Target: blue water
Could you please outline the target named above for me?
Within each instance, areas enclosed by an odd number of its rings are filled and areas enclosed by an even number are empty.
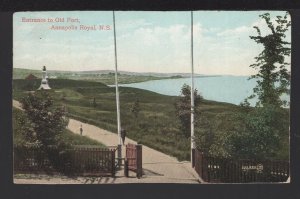
[[[194,82],[195,87],[205,99],[210,100],[222,102],[226,102],[238,105],[247,97],[251,95],[256,84],[256,80],[252,79],[248,81],[248,77],[244,76],[215,76],[213,77],[195,77]],[[126,87],[130,87],[143,89],[166,95],[175,96],[180,95],[181,88],[184,83],[191,85],[191,78],[181,78],[179,79],[172,79],[156,80],[138,83],[126,84],[121,84],[118,86]],[[255,106],[257,99],[254,99],[250,101],[251,106]]]

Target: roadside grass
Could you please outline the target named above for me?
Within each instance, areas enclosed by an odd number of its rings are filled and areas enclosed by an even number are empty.
[[[128,137],[140,143],[175,157],[179,160],[190,160],[190,139],[185,137],[180,130],[179,121],[176,115],[174,104],[179,97],[163,95],[149,91],[140,89],[124,87],[120,87],[121,124],[122,128],[126,129]],[[54,89],[50,92],[57,106],[64,105],[67,109],[69,117],[94,125],[112,132],[117,133],[117,122],[115,92],[115,88],[107,86],[101,83],[95,82],[55,79],[49,80],[50,87]],[[205,117],[209,122],[213,130],[217,129],[215,133],[226,134],[229,130],[233,128],[237,121],[234,121],[233,116],[241,111],[240,107],[232,104],[203,100],[200,104],[201,117]],[[36,80],[32,81],[24,80],[13,80],[13,97],[18,100],[27,93],[23,91],[33,90],[37,90]],[[138,98],[140,110],[136,118],[131,110],[134,103]],[[196,124],[195,128],[201,129],[202,128],[207,128]],[[282,152],[284,156],[287,152]],[[288,148],[284,150],[288,152]],[[96,103],[94,104],[94,98]]]
[[[73,133],[67,129],[64,131],[63,132],[61,137],[62,139],[65,143],[68,143],[74,146],[77,145],[91,145],[99,147],[105,148],[107,147],[103,144],[97,141],[85,136],[83,136],[76,134]]]

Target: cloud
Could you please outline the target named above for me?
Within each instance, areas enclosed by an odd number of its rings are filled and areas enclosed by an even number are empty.
[[[227,74],[244,75],[255,74],[257,71],[249,67],[249,66],[255,62],[254,58],[263,50],[263,46],[259,45],[248,37],[252,35],[257,35],[257,33],[253,26],[256,26],[260,28],[262,35],[270,34],[271,32],[263,19],[258,19],[247,26],[247,25],[240,26],[229,29],[222,30],[214,34],[217,36],[204,36],[202,43],[208,44],[204,47],[199,47],[198,51],[201,51],[201,56],[197,56],[198,64],[202,67],[202,71],[211,74]],[[290,30],[287,32],[287,36],[286,40],[289,41],[291,35]],[[274,17],[270,19],[274,25],[278,25],[277,24]],[[290,57],[286,60],[289,61]]]
[[[167,26],[161,26],[141,27],[130,33],[124,35],[118,38],[119,63],[122,70],[129,70],[155,72],[189,72],[190,60],[190,26],[183,24],[175,24]],[[200,24],[194,24],[194,33],[195,43],[199,42],[202,36],[202,28]]]
[[[267,25],[264,19],[260,18],[259,19],[253,22],[247,26],[245,25],[229,29],[224,30],[216,34],[219,36],[240,36],[245,34],[248,35],[257,35],[257,33],[255,29],[253,27],[255,26],[259,28],[261,32],[262,35],[272,34],[270,29]],[[278,24],[276,20],[277,18],[274,16],[272,16],[270,21],[275,27],[279,25]],[[288,30],[287,35],[288,37],[291,33],[290,32],[290,30]],[[287,20],[290,20],[290,15],[288,15]],[[290,41],[290,38],[286,38],[289,39]]]
[[[85,42],[69,42],[65,40],[59,43],[46,40],[47,41],[42,42],[38,42],[22,41],[14,42],[14,52],[13,57],[14,67],[40,69],[42,65],[46,65],[53,70],[92,70],[109,69],[113,69],[113,45],[90,45],[85,45]]]
[[[121,23],[118,23],[118,19],[116,23],[117,31],[119,30],[130,29],[135,29],[139,27],[143,27],[150,26],[153,24],[149,22],[144,19],[140,18],[142,19],[128,20],[122,20]]]
[[[248,33],[252,30],[250,30],[251,28],[247,26],[239,26],[241,27],[237,27],[232,29],[228,29],[221,32],[217,33],[217,36],[227,36],[238,35]]]
[[[65,32],[48,32],[38,28],[30,27],[32,28],[16,29],[15,31],[17,35],[14,35],[14,67],[33,67],[39,70],[42,65],[49,65],[52,69],[71,70],[89,70],[114,69],[114,56],[113,35],[112,31],[100,34],[91,32],[82,34],[73,34]],[[117,45],[119,69],[124,70],[140,72],[190,72],[191,58],[191,51],[190,46],[191,38],[190,27],[189,23],[163,23],[154,25],[151,21],[141,18],[132,20],[118,20],[117,27]],[[200,23],[194,23],[194,54],[195,72],[203,74],[221,74],[248,75],[256,72],[248,66],[254,62],[254,58],[263,49],[248,37],[257,33],[253,27],[255,25],[260,27],[263,33],[268,30],[263,20],[259,19],[251,23],[232,28],[224,29],[217,27],[205,27]],[[44,34],[41,40],[38,35]]]

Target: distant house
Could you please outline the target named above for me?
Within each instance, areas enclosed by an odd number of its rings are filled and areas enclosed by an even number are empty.
[[[32,74],[30,74],[26,77],[24,78],[27,80],[39,79],[37,77]]]

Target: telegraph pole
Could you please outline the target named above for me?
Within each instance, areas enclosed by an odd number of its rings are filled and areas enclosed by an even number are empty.
[[[118,162],[119,166],[121,165],[122,151],[122,145],[121,132],[121,128],[120,111],[119,93],[118,86],[118,72],[117,55],[117,51],[116,36],[115,19],[115,13],[113,10],[113,21],[114,39],[114,45],[115,63],[115,80],[116,98],[117,114],[117,118],[118,136]]]
[[[195,146],[194,129],[194,67],[193,50],[193,11],[191,11],[191,162],[193,167],[194,165],[194,160]]]

